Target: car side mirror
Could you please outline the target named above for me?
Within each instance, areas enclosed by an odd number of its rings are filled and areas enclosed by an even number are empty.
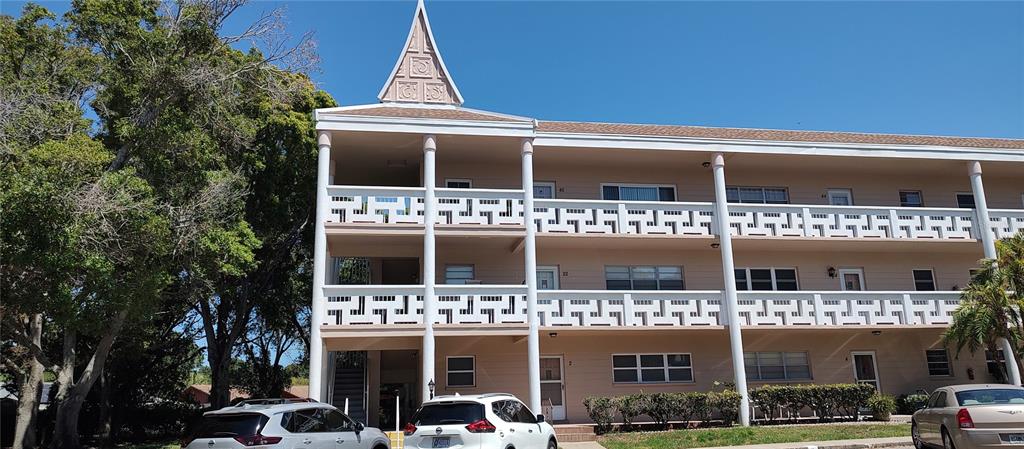
[[[545,422],[545,416],[542,414],[538,414],[536,417],[538,423],[542,423]]]
[[[360,422],[356,422],[354,428],[356,433],[362,432],[361,431],[365,428],[364,424]]]

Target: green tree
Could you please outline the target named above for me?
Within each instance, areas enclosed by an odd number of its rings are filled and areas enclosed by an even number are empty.
[[[59,385],[52,448],[78,448],[78,418],[85,398],[102,374],[116,338],[169,303],[188,304],[200,318],[213,380],[215,405],[227,405],[230,358],[241,337],[246,336],[255,310],[269,304],[298,312],[285,316],[301,338],[302,303],[298,294],[308,282],[315,151],[311,110],[334,104],[302,74],[317,62],[309,36],[301,37],[294,46],[284,34],[279,10],[260,17],[236,36],[223,35],[223,24],[244,2],[207,0],[161,3],[155,0],[76,0],[62,20],[31,4],[17,21],[5,16],[0,21],[3,92],[0,101],[2,248],[5,259],[0,271],[5,288],[3,333],[21,354],[19,370],[37,386],[43,367],[55,371]],[[84,134],[89,124],[81,112],[86,100],[99,118],[94,137]],[[147,338],[128,331],[131,338]]]
[[[961,295],[961,302],[954,314],[952,322],[943,337],[946,344],[953,347],[958,354],[965,348],[974,353],[982,349],[994,352],[999,348],[999,340],[1005,338],[1015,350],[1015,355],[1018,361],[1024,353],[1021,346],[1024,333],[1024,321],[1021,313],[1024,302],[1022,295],[1024,284],[1024,231],[1013,236],[996,242],[997,258],[982,260],[979,269]]]

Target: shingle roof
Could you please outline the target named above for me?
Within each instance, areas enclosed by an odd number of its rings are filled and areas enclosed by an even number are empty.
[[[908,135],[841,132],[781,130],[742,128],[729,128],[685,126],[553,121],[539,121],[537,132],[588,134],[602,134],[704,138],[713,139],[774,141],[870,144],[940,146],[1012,149],[1024,149],[1024,139]]]
[[[1024,139],[886,134],[844,132],[714,127],[560,121],[538,121],[536,132],[544,133],[597,134],[631,136],[672,137],[780,142],[801,142],[961,147],[1003,149],[1024,149]],[[411,107],[381,105],[373,107],[325,112],[333,115],[481,121],[527,123],[533,119],[522,118],[462,108]]]
[[[455,108],[428,108],[382,106],[370,108],[353,109],[329,113],[331,114],[343,115],[412,118],[463,120],[486,121],[515,122],[524,122],[530,120],[521,120],[502,115],[478,112]]]

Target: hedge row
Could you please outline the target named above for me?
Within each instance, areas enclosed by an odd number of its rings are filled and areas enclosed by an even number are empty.
[[[710,392],[666,393],[641,393],[615,397],[587,397],[583,402],[589,416],[597,425],[597,432],[602,433],[611,430],[615,417],[619,417],[625,429],[631,428],[635,419],[640,416],[647,416],[662,428],[667,428],[670,421],[680,421],[687,422],[695,420],[707,424],[715,418],[719,419],[726,425],[731,425],[737,418],[741,399],[739,394],[732,390]]]
[[[858,419],[860,409],[866,407],[875,390],[874,386],[863,384],[826,384],[822,385],[769,385],[749,390],[750,400],[764,415],[767,422],[774,422],[782,410],[787,410],[792,417],[799,416],[801,410],[807,408],[813,411],[820,421],[826,422],[842,416],[851,419]]]
[[[608,432],[617,418],[621,421],[624,429],[629,429],[637,417],[646,416],[663,428],[667,428],[670,421],[698,421],[706,425],[716,418],[726,425],[731,425],[738,416],[741,396],[733,390],[727,389],[723,391],[675,393],[642,393],[613,397],[587,397],[583,402],[590,418],[597,426],[598,432]],[[839,417],[857,419],[861,408],[866,408],[875,392],[874,386],[862,384],[830,384],[826,385],[769,385],[749,390],[750,401],[760,409],[769,423],[778,420],[781,410],[787,410],[790,416],[797,416],[806,408],[812,410],[821,422],[827,422]],[[877,398],[870,404],[882,411],[890,403]]]

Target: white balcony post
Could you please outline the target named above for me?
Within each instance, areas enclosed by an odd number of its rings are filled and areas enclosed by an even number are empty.
[[[436,311],[435,285],[436,281],[435,264],[435,235],[434,231],[436,219],[435,181],[436,173],[435,163],[436,149],[436,138],[432,135],[427,135],[423,137],[424,165],[424,220],[423,281],[424,285],[423,314],[424,334],[422,344],[422,367],[421,390],[423,401],[430,400],[430,390],[429,383],[435,380],[435,350],[434,327]]]
[[[715,216],[718,227],[724,279],[725,299],[728,315],[728,325],[735,382],[737,391],[741,396],[741,403],[739,409],[741,426],[750,426],[750,409],[745,370],[741,328],[741,321],[739,315],[732,246],[728,210],[724,169],[724,156],[720,153],[715,153],[712,158],[713,173],[715,188]]]
[[[995,259],[997,255],[995,244],[995,238],[992,232],[987,203],[982,178],[982,169],[979,161],[968,162],[968,172],[970,177],[975,205],[975,216],[978,234],[983,246],[985,259]],[[1016,360],[1015,352],[1009,342],[1004,338],[1000,338],[997,342],[1003,350],[1009,381],[1015,385],[1021,386],[1021,377]]]
[[[913,305],[912,300],[910,294],[902,294],[902,306],[904,318],[903,325],[914,325],[916,320],[913,311]]]
[[[975,203],[975,214],[978,236],[982,243],[985,257],[989,259],[995,259],[997,255],[989,215],[982,179],[982,169],[979,161],[968,162],[968,170],[971,182],[973,195]]]
[[[314,251],[311,314],[310,348],[309,394],[311,399],[322,401],[329,399],[324,397],[324,363],[325,355],[324,346],[320,332],[320,327],[325,321],[324,311],[326,299],[324,295],[324,287],[326,279],[327,247],[325,229],[325,223],[328,215],[329,203],[327,188],[330,174],[331,142],[331,137],[329,132],[320,131],[318,135],[318,153]]]
[[[528,330],[527,345],[529,396],[529,407],[536,414],[541,408],[540,361],[539,336],[539,318],[537,312],[536,244],[535,240],[536,232],[534,220],[533,175],[533,139],[526,138],[522,140],[522,179],[524,194],[523,211],[526,230],[524,246],[526,285],[527,283],[527,318]]]
[[[826,325],[825,318],[824,305],[822,297],[818,292],[813,295],[813,300],[815,323],[817,325]]]

